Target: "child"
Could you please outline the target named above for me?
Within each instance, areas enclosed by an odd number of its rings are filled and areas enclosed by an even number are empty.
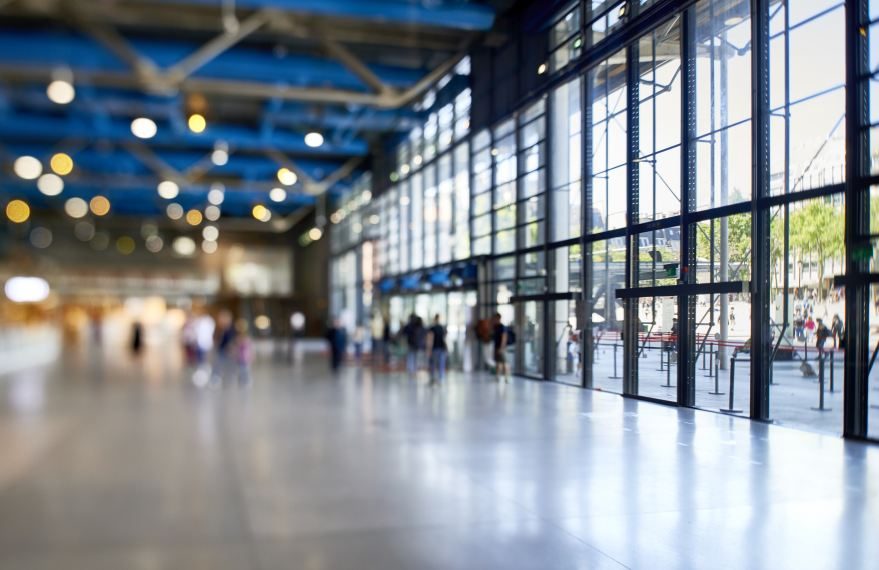
[[[243,320],[240,320],[237,327],[238,333],[235,343],[235,357],[239,372],[239,384],[243,386],[250,384],[251,380],[250,370],[253,357],[253,345],[252,340],[248,333],[247,323]]]

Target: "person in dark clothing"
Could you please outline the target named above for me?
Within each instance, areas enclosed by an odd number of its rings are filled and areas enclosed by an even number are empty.
[[[217,321],[220,331],[216,346],[216,352],[214,356],[214,362],[212,378],[214,382],[221,383],[232,367],[232,351],[237,335],[237,331],[235,327],[233,316],[229,311],[223,309],[218,316]]]
[[[389,369],[391,362],[391,350],[392,336],[390,323],[388,319],[384,319],[382,338],[382,360],[385,367]]]
[[[834,348],[845,348],[845,330],[843,321],[838,315],[834,315],[831,326],[831,331],[834,341]]]
[[[825,353],[824,345],[827,339],[831,337],[831,331],[820,318],[816,320],[815,338],[816,336],[816,346],[818,353],[818,360],[822,359],[824,357]]]
[[[506,382],[509,383],[510,373],[509,366],[507,362],[506,351],[509,336],[507,328],[503,323],[500,313],[495,313],[494,318],[493,337],[496,367],[496,378],[499,382],[503,375]]]
[[[335,372],[340,368],[344,359],[347,343],[347,334],[344,328],[338,319],[334,319],[326,334],[326,338],[329,344],[330,352],[330,362],[332,371]]]
[[[142,338],[143,334],[143,328],[140,322],[135,321],[132,327],[132,334],[131,347],[132,351],[135,355],[139,354],[142,348],[143,340]]]
[[[424,347],[424,328],[422,320],[414,314],[411,314],[407,323],[401,331],[406,341],[407,347],[407,371],[410,375],[414,375],[417,371],[419,351]]]
[[[446,338],[446,328],[441,323],[440,316],[438,313],[434,318],[433,324],[428,331],[427,336],[427,352],[430,365],[430,379],[431,383],[444,380],[448,353]]]

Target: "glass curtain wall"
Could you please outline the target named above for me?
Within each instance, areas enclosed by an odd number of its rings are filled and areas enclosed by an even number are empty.
[[[392,275],[486,255],[491,261],[482,314],[497,310],[517,326],[517,370],[605,390],[860,437],[876,437],[879,424],[879,237],[879,80],[879,10],[876,0],[699,0],[686,6],[621,1],[567,3],[548,24],[546,63],[534,71],[551,76],[562,67],[565,79],[527,98],[517,112],[473,133],[469,130],[469,91],[431,111],[400,152],[391,190],[379,199],[376,211],[383,223],[374,252],[382,275]],[[340,276],[332,294],[344,306]]]

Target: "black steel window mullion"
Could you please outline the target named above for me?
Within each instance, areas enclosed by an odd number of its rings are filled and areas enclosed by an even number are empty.
[[[751,0],[752,68],[752,180],[753,194],[751,227],[752,231],[751,350],[751,419],[769,420],[769,373],[771,349],[771,333],[769,322],[771,289],[769,240],[770,236],[770,210],[759,206],[759,199],[770,195],[769,142],[770,125],[769,102],[769,0]]]
[[[544,201],[543,253],[544,257],[544,293],[555,292],[555,287],[550,287],[549,278],[555,283],[556,277],[556,255],[550,255],[549,244],[551,237],[551,229],[555,224],[552,189],[542,194]],[[544,375],[548,380],[557,376],[556,365],[557,361],[554,342],[555,335],[556,303],[545,301],[543,310],[544,318]],[[544,166],[541,174],[545,177],[544,188],[549,189],[551,185],[553,168],[552,161],[548,159],[552,154],[552,140],[551,131],[554,127],[554,100],[553,96],[547,96],[542,118],[544,122]]]
[[[583,309],[584,335],[585,339],[581,382],[585,388],[592,388],[594,384],[594,347],[592,315],[595,302],[592,281],[594,273],[592,265],[592,252],[587,250],[586,237],[591,230],[592,222],[590,213],[592,209],[592,148],[591,125],[592,120],[591,105],[592,88],[588,73],[580,81],[581,147],[581,168],[580,177],[582,189],[581,202],[580,235],[578,239],[581,254],[581,302]],[[616,301],[611,299],[610,290],[605,290],[606,306]]]
[[[696,249],[696,238],[694,226],[687,224],[687,214],[697,206],[696,195],[696,132],[697,128],[696,105],[696,62],[695,9],[687,9],[682,13],[681,30],[681,59],[683,88],[681,95],[681,209],[680,219],[681,251],[679,284],[695,284],[695,273],[697,268]],[[688,295],[679,295],[678,346],[678,401],[682,406],[695,407],[695,392],[696,300]]]
[[[627,106],[626,122],[627,126],[627,182],[626,187],[627,197],[626,226],[626,287],[637,287],[640,281],[639,270],[639,250],[631,229],[634,224],[639,207],[639,171],[637,164],[639,149],[639,47],[636,41],[626,48]],[[623,394],[638,395],[638,347],[639,341],[638,312],[639,302],[634,299],[625,299],[625,306],[624,376],[623,385]],[[606,75],[605,82],[605,90],[609,83]],[[607,192],[609,196],[611,190],[608,185]],[[610,202],[608,198],[608,211]]]
[[[858,248],[869,247],[870,218],[869,190],[864,175],[870,161],[869,148],[861,134],[861,127],[868,122],[869,96],[867,80],[861,79],[869,67],[868,38],[860,34],[862,24],[868,20],[867,0],[847,0],[846,27],[846,80],[848,88],[846,94],[846,156],[851,158],[846,161],[846,197],[845,220],[846,262],[846,333],[843,433],[845,437],[864,438],[868,436],[869,399],[869,301],[870,287],[864,274],[869,273],[868,261],[858,259],[854,253]]]

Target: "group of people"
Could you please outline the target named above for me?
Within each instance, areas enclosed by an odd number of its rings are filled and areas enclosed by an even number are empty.
[[[253,343],[248,331],[247,323],[242,319],[235,321],[231,313],[224,310],[219,313],[216,321],[207,311],[194,315],[189,315],[183,327],[183,344],[188,363],[200,371],[208,371],[210,382],[215,384],[222,383],[225,377],[235,376],[240,384],[245,385],[251,382],[251,366],[253,359]]]
[[[373,364],[377,366],[388,366],[390,362],[391,347],[395,342],[405,347],[406,371],[413,377],[425,362],[431,384],[445,380],[449,356],[449,345],[447,329],[438,313],[428,325],[420,316],[412,313],[400,328],[396,336],[392,334],[387,320],[379,313],[375,313],[370,326]],[[506,356],[507,348],[515,342],[515,334],[512,328],[504,325],[500,314],[495,314],[491,320],[482,319],[475,328],[476,336],[487,346],[493,347],[493,360],[497,380],[503,378],[509,383],[510,371]],[[346,356],[348,344],[348,333],[340,319],[336,318],[327,329],[326,337],[330,350],[330,367],[335,372],[340,368]],[[358,360],[362,349],[362,334],[354,334],[355,356]]]
[[[823,358],[825,354],[827,341],[832,340],[833,344],[832,348],[836,349],[845,348],[845,328],[842,319],[837,315],[833,316],[830,327],[827,326],[822,318],[814,318],[811,312],[804,317],[800,314],[795,314],[793,321],[794,334],[796,338],[801,339],[807,342],[814,339],[819,358]]]

